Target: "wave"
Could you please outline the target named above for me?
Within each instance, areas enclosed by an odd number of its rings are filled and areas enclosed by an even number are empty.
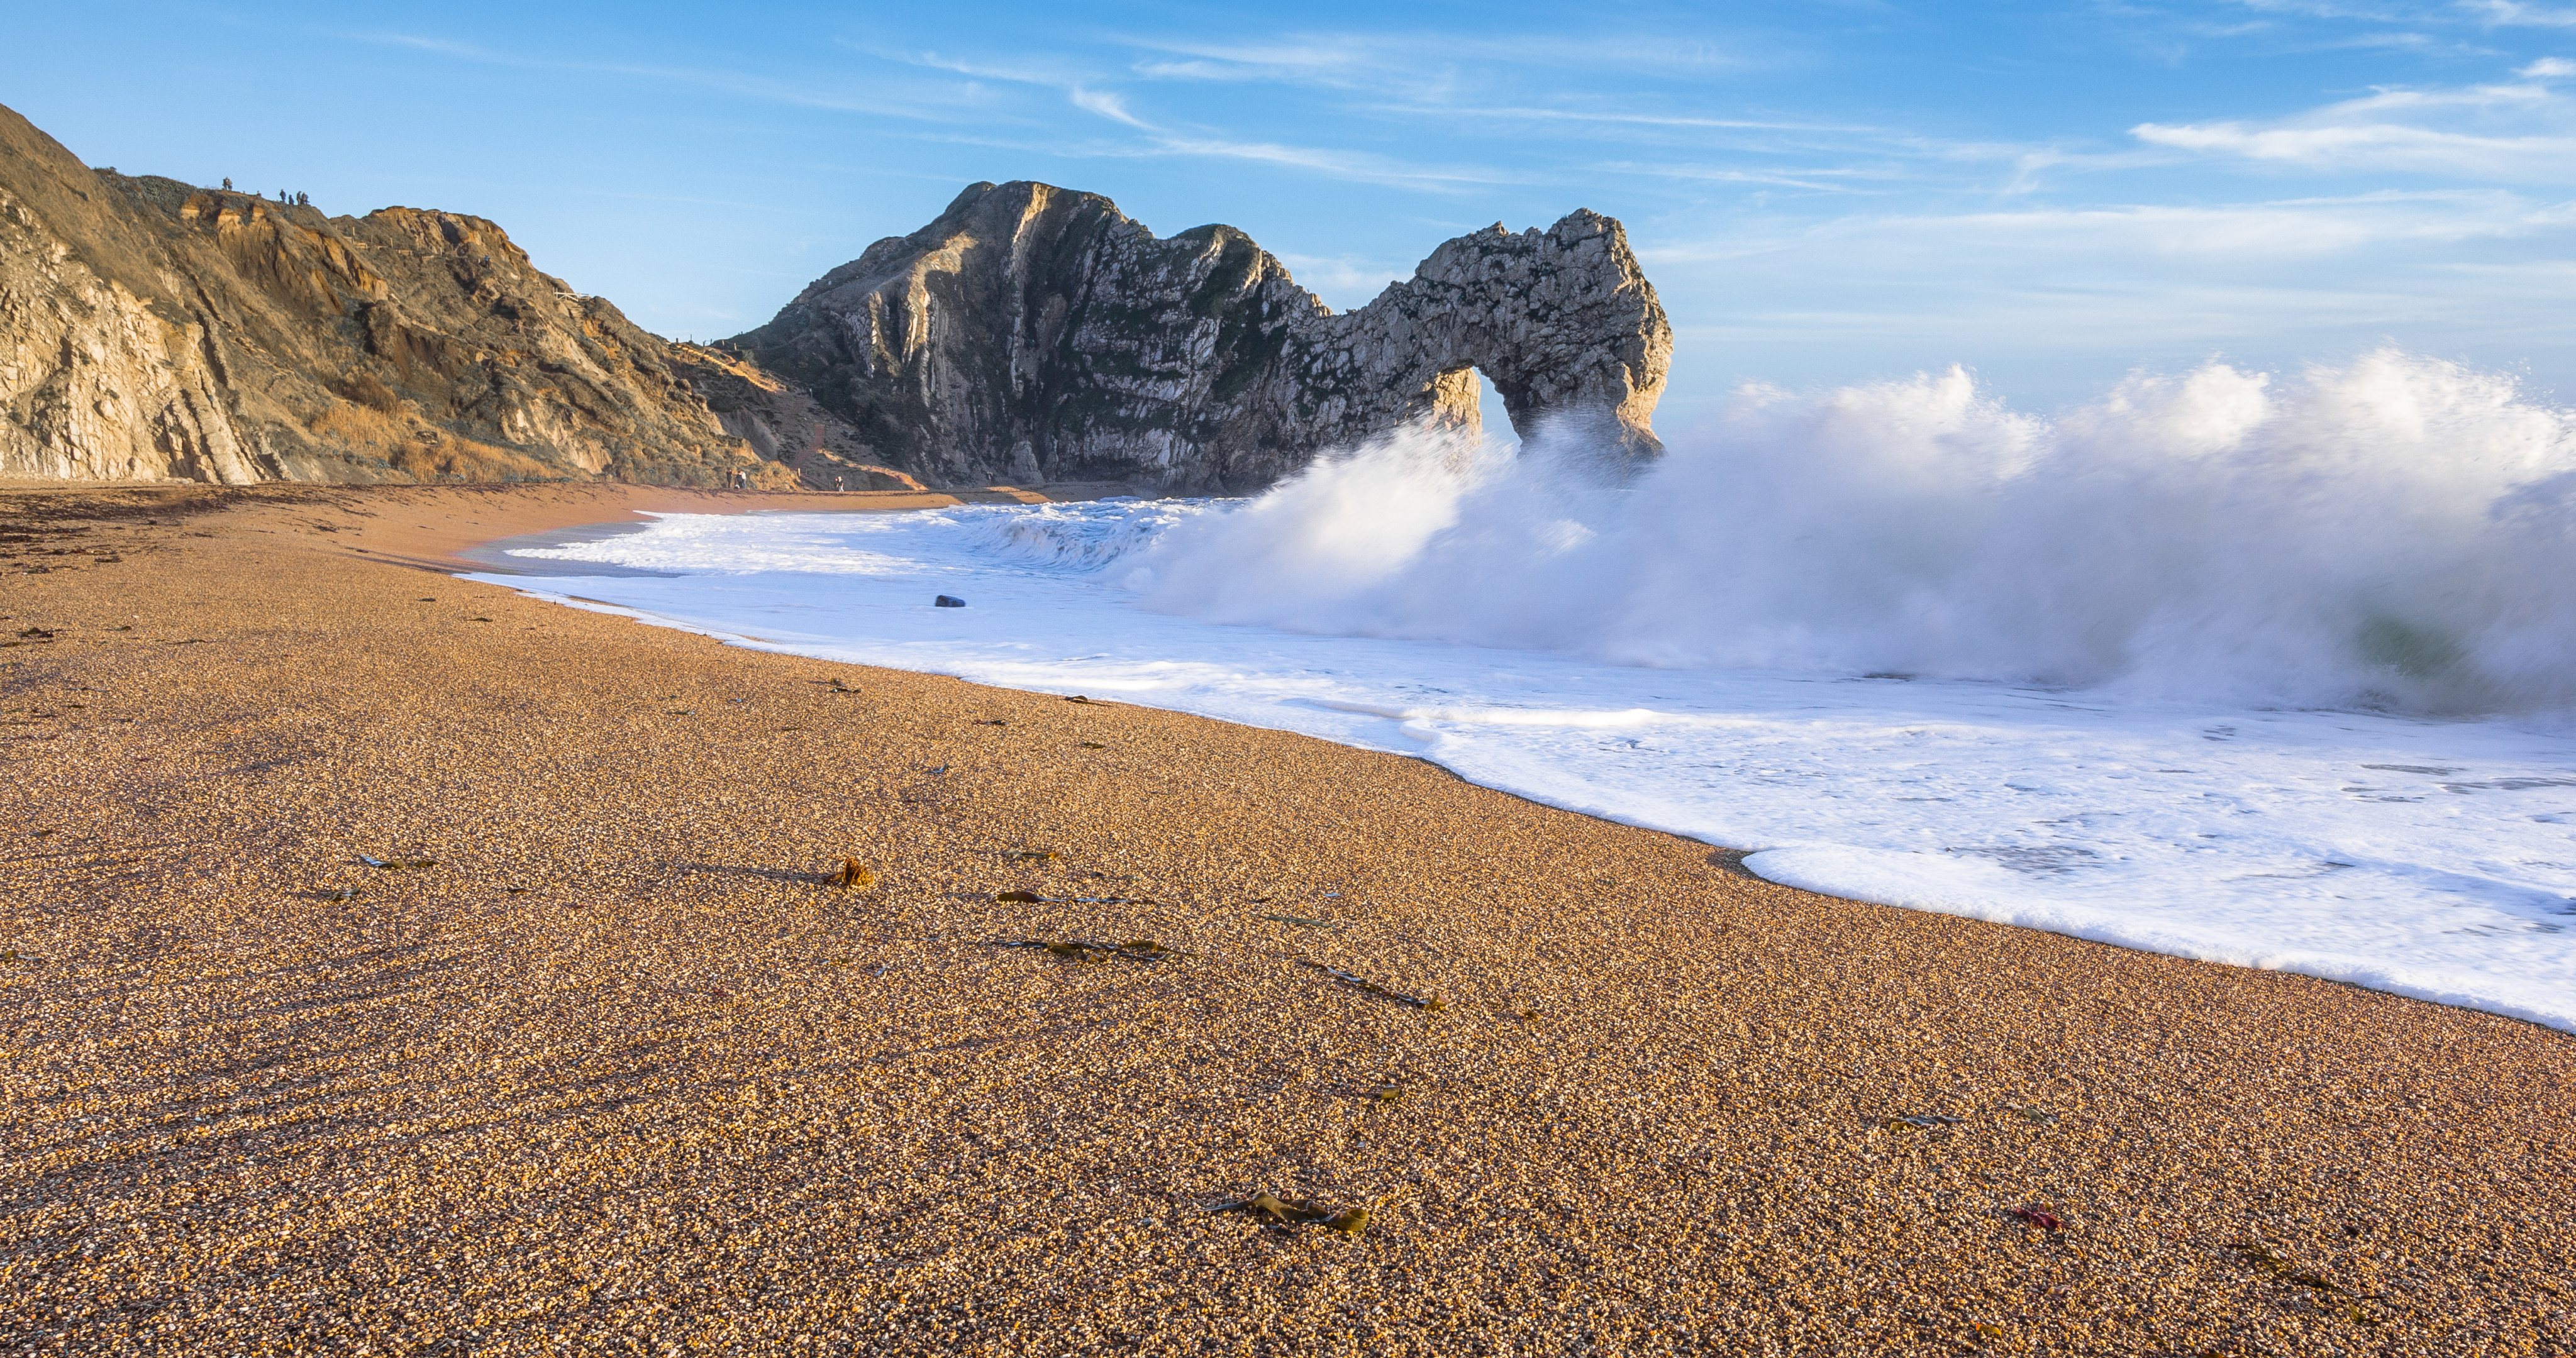
[[[982,555],[1016,564],[1082,572],[1100,570],[1141,552],[1173,526],[1222,509],[1222,502],[1175,500],[1141,500],[1121,496],[1108,500],[1024,507],[1006,506],[940,511],[968,528],[967,546]]]
[[[2576,693],[2576,415],[2534,399],[2514,377],[2385,349],[2284,377],[2211,362],[2181,376],[2134,374],[2097,402],[2048,418],[2009,409],[1962,370],[1804,394],[1748,384],[1717,423],[1622,485],[1599,477],[1600,454],[1580,429],[1543,430],[1517,453],[1421,429],[1327,460],[1255,500],[1120,516],[1074,543],[1041,526],[1017,546],[1094,570],[1115,564],[1151,610],[1327,634],[1407,637],[1558,651],[1630,665],[1788,670],[1998,680],[2257,706],[2364,707],[2453,714],[2566,708]]]

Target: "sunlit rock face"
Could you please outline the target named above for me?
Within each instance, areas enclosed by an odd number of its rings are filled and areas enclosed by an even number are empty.
[[[92,170],[17,114],[0,107],[0,475],[89,480],[408,482],[607,478],[714,485],[746,470],[757,484],[790,484],[796,472],[758,457],[748,441],[729,435],[671,346],[630,324],[614,306],[542,273],[495,223],[459,214],[391,207],[357,219],[248,194]]]
[[[863,441],[851,455],[901,468],[935,484],[1124,480],[1174,492],[1245,491],[1271,483],[1331,449],[1352,447],[1418,418],[1477,427],[1476,369],[1485,373],[1524,436],[1559,415],[1597,423],[1601,443],[1628,460],[1661,452],[1650,423],[1671,356],[1671,329],[1616,220],[1579,210],[1544,231],[1491,229],[1444,243],[1414,273],[1359,310],[1336,315],[1240,230],[1212,224],[1162,240],[1100,196],[1020,181],[970,186],[935,222],[907,237],[885,239],[809,286],[769,324],[730,341],[766,369],[804,386]]]

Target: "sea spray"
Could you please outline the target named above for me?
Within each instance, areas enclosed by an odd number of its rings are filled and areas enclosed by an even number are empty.
[[[2099,401],[2048,420],[2007,409],[1962,370],[1805,395],[1747,386],[1722,420],[1625,484],[1607,484],[1561,431],[1543,431],[1516,455],[1420,429],[1316,466],[1268,494],[1223,512],[1167,517],[1118,557],[1118,575],[1154,610],[1325,634],[1410,637],[1548,650],[1633,665],[1918,675],[2037,683],[2197,701],[2452,712],[2541,710],[2576,699],[2576,413],[2532,400],[2511,377],[2384,350],[2283,378],[2213,362],[2182,376],[2133,375]]]

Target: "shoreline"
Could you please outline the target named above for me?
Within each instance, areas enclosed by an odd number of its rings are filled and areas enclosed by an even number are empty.
[[[2228,891],[2231,871],[2272,871],[2285,851],[2214,859],[2195,876],[2166,860],[2156,873],[2039,888],[1942,877],[1943,857],[1910,853],[1862,837],[1837,841],[1823,822],[1799,825],[1789,846],[1763,835],[1783,824],[1778,804],[1715,824],[1706,798],[1624,795],[1615,777],[1567,776],[1562,769],[1531,769],[1523,746],[1453,725],[1400,737],[1380,725],[1315,718],[1310,700],[1259,687],[1252,701],[1231,688],[1155,684],[1121,687],[1140,661],[1181,659],[1230,665],[1187,634],[1165,634],[1139,652],[1110,639],[1126,614],[1092,615],[1085,600],[1050,595],[1050,605],[956,635],[943,625],[923,633],[879,612],[889,601],[863,579],[844,580],[818,593],[739,579],[694,596],[651,585],[581,584],[581,578],[684,577],[689,569],[607,565],[584,561],[509,562],[497,574],[538,576],[519,583],[534,596],[771,653],[870,663],[1039,694],[1089,694],[1264,730],[1295,733],[1364,751],[1424,760],[1466,781],[1544,806],[1643,830],[1678,835],[1736,855],[1759,878],[1849,901],[1977,919],[2171,957],[2297,974],[2576,1032],[2576,1011],[2564,1001],[2576,979],[2508,943],[2448,946],[2456,925],[2466,903],[2416,898],[2394,903],[2370,895],[2384,880],[2338,886],[2342,930],[2302,928],[2300,909],[2313,901],[2268,901],[2243,891],[2225,920],[2169,907],[2206,889]],[[2356,714],[2325,714],[2350,743],[2321,758],[2305,747],[2328,732],[2302,713],[2290,716],[2194,707],[2183,725],[2246,720],[2309,725],[2298,733],[2264,728],[2253,739],[2274,741],[2177,794],[2132,793],[2120,812],[2141,817],[2176,814],[2181,797],[2223,795],[2233,777],[2270,777],[2295,783],[2348,770],[2397,768],[2434,757],[2433,752],[2385,744],[2402,733],[2355,736]],[[2417,821],[2374,821],[2361,826],[2310,819],[2294,835],[2305,844],[2380,834],[2383,855],[2403,858],[2426,872],[2459,865],[2440,856],[2446,836]],[[2449,777],[2516,780],[2555,768],[2566,748],[2496,750],[2454,735],[2440,761],[2480,767],[2414,770]],[[1516,665],[1515,653],[1469,648],[1482,658],[1453,670],[1429,652],[1378,663],[1447,695],[1445,705],[1477,708],[1472,671]],[[1371,683],[1369,662],[1355,658],[1322,672],[1361,687],[1340,689],[1332,707],[1399,721],[1425,714],[1400,710],[1383,682]],[[1677,721],[1706,720],[1712,710],[1753,732],[1770,729],[1765,697],[1728,688],[1746,707],[1672,706],[1663,714]],[[1301,663],[1265,646],[1257,627],[1219,643],[1253,675]],[[1975,716],[1937,706],[1868,709],[1867,721],[1903,725],[1965,723]],[[1096,636],[1111,664],[1102,672],[1031,663],[1022,656],[1089,647]],[[2179,775],[2192,770],[2160,766],[2192,760],[2169,741],[2151,755],[2129,748],[2116,756]],[[835,612],[835,602],[854,597],[894,631],[850,633],[855,616]],[[954,635],[1010,639],[1012,658],[991,662],[981,644],[952,650],[938,639]],[[2496,859],[2544,859],[2547,846],[2499,839],[2486,841]],[[2473,915],[2480,925],[2501,930],[2556,930],[2491,910]],[[2090,732],[2097,740],[2152,741],[2165,733],[2124,725]],[[2260,809],[2293,822],[2319,814],[2312,806],[2274,803]],[[2139,845],[2096,841],[2076,852],[2124,858]],[[1888,790],[1855,776],[1839,794],[1863,799]],[[1049,621],[1062,608],[1088,620],[1073,633],[1051,628]],[[1957,836],[1933,843],[1976,843],[1976,833],[1953,822],[1931,832]],[[1801,699],[1801,719],[1833,720],[1824,700]],[[1841,784],[1856,771],[1836,765],[1830,752],[1811,751]],[[1738,806],[1760,794],[1739,789],[1717,800]],[[2209,732],[2184,730],[2176,738],[2196,748]],[[1587,708],[1641,701],[1595,695]],[[1685,750],[1693,762],[1717,757],[1703,746]],[[2087,733],[2070,727],[2060,735],[2082,747]],[[933,572],[961,564],[935,552]],[[462,555],[495,562],[485,548],[467,548]],[[2473,836],[2472,828],[2448,830],[2449,842]],[[584,536],[621,531],[620,525],[599,525]],[[554,544],[560,534],[511,542]],[[2009,810],[1986,805],[1983,814],[2009,817]],[[1949,779],[1950,793],[1977,774]],[[2476,826],[2507,836],[2491,819]],[[2427,911],[2438,923],[2417,926]]]
[[[331,487],[165,503],[119,490],[32,498],[0,486],[0,518],[32,538],[0,575],[8,782],[0,1011],[13,1039],[1,1228],[20,1305],[3,1338],[44,1348],[454,1342],[506,1353],[643,1341],[895,1351],[1260,1348],[1677,1350],[1800,1344],[1855,1351],[2506,1351],[2576,1344],[2564,1280],[2576,1231],[2576,1041],[2546,1028],[2294,975],[2201,964],[2002,925],[1820,897],[1748,877],[1704,844],[1542,807],[1408,759],[1189,716],[750,650],[426,574],[478,531],[583,509],[537,491]],[[1356,1237],[1209,1212],[1260,1190],[1371,1212]],[[999,942],[1152,939],[1181,955],[1074,962]],[[875,874],[863,890],[824,880],[849,856]]]

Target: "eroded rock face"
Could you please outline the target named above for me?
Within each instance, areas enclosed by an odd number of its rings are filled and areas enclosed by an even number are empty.
[[[925,486],[908,474],[864,461],[864,440],[803,389],[762,370],[745,355],[718,347],[676,342],[668,351],[675,370],[684,374],[691,387],[705,397],[723,432],[746,441],[758,456],[793,470],[806,485],[819,489],[921,491]]]
[[[723,424],[659,340],[633,326],[611,305],[540,272],[494,223],[464,215],[392,207],[357,219],[157,178],[93,171],[13,112],[0,108],[0,474],[90,480],[181,478],[216,482],[591,479],[716,484],[743,467],[761,484],[792,484],[793,472],[762,461]]]
[[[1479,423],[1472,369],[1486,373],[1524,437],[1555,416],[1598,421],[1610,445],[1631,459],[1660,453],[1650,422],[1670,362],[1671,328],[1617,221],[1580,210],[1544,231],[1492,229],[1445,243],[1407,279],[1359,310],[1336,315],[1239,230],[1207,225],[1162,241],[1101,196],[1021,182],[972,185],[928,228],[886,240],[809,286],[768,325],[729,342],[800,386],[856,432],[852,455],[898,467],[936,483],[1132,480],[1175,491],[1242,491],[1268,484],[1329,449],[1351,447],[1420,417],[1472,428]]]

